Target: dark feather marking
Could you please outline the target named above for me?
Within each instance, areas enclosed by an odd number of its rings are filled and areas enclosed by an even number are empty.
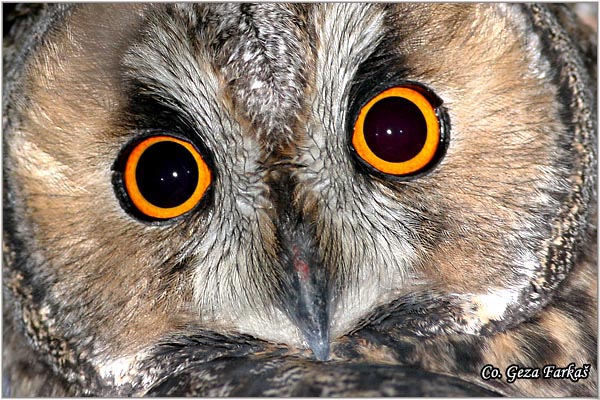
[[[570,317],[578,321],[583,321],[589,318],[590,314],[594,312],[593,306],[595,301],[583,290],[576,287],[571,287],[566,293],[556,296],[553,302],[554,306],[565,313]]]
[[[597,362],[597,316],[596,303],[589,294],[582,289],[571,285],[572,286],[563,288],[562,292],[553,299],[553,306],[572,319],[574,324],[578,324],[581,337],[582,345],[589,354],[590,362],[594,364]]]
[[[530,327],[527,331],[523,332],[521,341],[522,345],[521,350],[522,354],[530,360],[528,365],[535,366],[541,366],[553,363],[556,358],[560,356],[562,350],[560,345],[557,341],[547,329],[539,324]]]
[[[400,362],[406,365],[418,364],[418,357],[416,353],[417,347],[408,337],[398,337],[379,332],[373,329],[365,328],[353,335],[358,338],[363,338],[369,342],[377,346],[384,346],[391,351]]]
[[[448,340],[454,351],[455,365],[460,372],[478,372],[483,367],[482,356],[482,339],[478,337],[449,337]]]

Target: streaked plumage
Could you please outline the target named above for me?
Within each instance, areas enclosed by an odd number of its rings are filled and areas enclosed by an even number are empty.
[[[597,305],[596,238],[596,82],[595,45],[566,6],[513,4],[108,4],[35,6],[14,24],[4,43],[4,393],[12,395],[369,395],[450,395],[591,396],[596,393]],[[439,98],[440,150],[426,169],[405,177],[391,176],[367,165],[351,140],[359,112],[373,95],[397,85],[415,87],[427,98]],[[139,215],[123,170],[140,139],[161,134],[191,142],[212,173],[208,189],[194,208],[172,219],[152,220]],[[479,374],[484,365],[565,366],[591,364],[590,378],[579,380],[482,380]]]

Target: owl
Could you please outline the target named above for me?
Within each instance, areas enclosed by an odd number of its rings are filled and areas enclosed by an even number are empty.
[[[3,391],[6,396],[544,396],[597,396],[596,148],[596,37],[566,6],[557,4],[280,4],[102,3],[15,6],[5,17],[3,99]]]

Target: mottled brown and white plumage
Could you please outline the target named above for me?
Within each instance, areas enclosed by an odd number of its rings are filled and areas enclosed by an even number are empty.
[[[597,394],[596,149],[597,142],[595,42],[565,6],[522,4],[131,4],[25,6],[4,39],[3,119],[4,225],[4,305],[3,388],[7,395],[297,395],[326,396],[433,395],[592,396]],[[418,82],[439,96],[449,129],[445,156],[427,173],[402,181],[367,169],[351,148],[350,135],[358,110],[368,97],[400,82]],[[195,143],[215,178],[196,208],[172,220],[148,222],[135,217],[123,203],[117,161],[133,140],[153,132],[173,133]],[[533,367],[591,364],[590,377],[579,380],[482,380],[480,370],[488,363],[504,371],[511,364]]]

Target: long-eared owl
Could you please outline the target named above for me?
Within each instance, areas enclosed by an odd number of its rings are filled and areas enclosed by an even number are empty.
[[[74,395],[333,396],[432,395],[593,396],[597,389],[596,150],[596,39],[567,6],[555,4],[217,4],[101,4],[14,5],[4,11],[3,73],[3,391],[5,395]]]

